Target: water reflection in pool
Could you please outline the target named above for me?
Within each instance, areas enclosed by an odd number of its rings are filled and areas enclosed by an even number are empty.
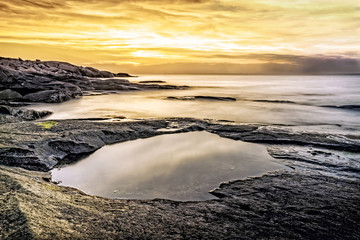
[[[142,139],[106,146],[79,162],[52,171],[53,181],[62,181],[61,185],[75,187],[89,194],[112,198],[137,199],[143,199],[162,198],[187,201],[192,200],[205,200],[215,198],[208,191],[218,186],[222,182],[262,174],[268,171],[283,168],[281,164],[277,163],[267,152],[265,147],[257,144],[249,143],[222,138],[216,135],[205,132],[193,132],[170,135],[164,135],[146,139]]]

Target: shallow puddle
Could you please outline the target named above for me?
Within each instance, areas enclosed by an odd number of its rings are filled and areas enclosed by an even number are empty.
[[[276,162],[268,153],[265,146],[222,138],[214,134],[203,132],[191,132],[178,134],[164,135],[105,146],[86,158],[74,164],[52,170],[53,181],[61,181],[61,185],[75,187],[89,194],[111,198],[134,199],[146,199],[161,198],[186,201],[193,200],[206,200],[216,198],[207,192],[217,187],[221,182],[253,176],[260,175],[272,170],[284,168],[284,166]]]

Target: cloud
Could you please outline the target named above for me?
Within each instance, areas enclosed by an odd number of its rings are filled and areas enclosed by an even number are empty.
[[[301,59],[297,63],[299,66],[299,72],[306,74],[317,74],[340,73],[360,73],[360,59],[348,58],[343,57],[325,56],[320,57],[309,57]]]
[[[0,11],[4,11],[4,12],[9,10],[9,6],[3,3],[0,3]]]
[[[265,63],[255,63],[257,64],[223,62],[214,63],[208,62],[188,62],[168,63],[143,65],[123,64],[121,62],[94,63],[93,66],[102,68],[106,68],[109,70],[117,70],[121,69],[125,71],[140,74],[154,74],[158,73],[165,74],[270,74],[281,75],[285,74],[296,75],[321,74],[360,74],[360,59],[329,56],[294,56],[293,58],[285,55],[283,59],[279,54],[274,61],[273,61],[266,56],[264,57],[269,61]],[[276,62],[280,59],[292,60],[287,63],[282,63]]]
[[[197,66],[201,71],[234,72],[282,72],[297,72],[301,73],[314,72],[330,72],[333,68],[337,71],[353,72],[360,55],[360,48],[358,37],[360,33],[360,2],[356,0],[292,0],[164,0],[45,0],[11,0],[0,2],[0,53],[8,56],[37,59],[43,57],[79,63],[117,62],[110,67],[118,67],[121,62],[137,62],[136,71],[143,71],[162,72],[161,67],[178,71],[189,71]],[[42,53],[41,49],[45,49],[53,54]]]
[[[13,0],[6,2],[10,5],[7,6],[10,8],[10,6],[19,8],[22,7],[32,7],[42,9],[52,9],[62,7],[65,5],[64,2],[59,1],[47,0],[39,0],[35,1],[29,0]]]
[[[116,51],[109,49],[100,51],[96,48],[87,49],[79,48],[73,48],[69,51],[67,46],[55,46],[42,44],[12,43],[0,42],[0,51],[4,57],[20,57],[24,59],[61,60],[70,62],[81,65],[88,65],[115,72],[127,72],[135,74],[163,73],[174,74],[331,74],[360,73],[360,54],[351,53],[351,56],[327,55],[302,55],[280,54],[241,54],[237,56],[231,55],[212,55],[217,58],[222,57],[215,62],[209,57],[196,58],[192,57],[177,59],[162,58],[162,59],[150,55],[144,58],[140,57],[135,57],[131,54],[135,51],[143,51],[138,49],[127,49]],[[153,49],[153,52],[161,51],[161,49]],[[241,61],[234,61],[237,57]],[[175,52],[171,49],[168,49],[169,52]],[[248,62],[259,61],[256,63],[250,63]]]
[[[131,3],[142,3],[146,2],[155,3],[166,3],[177,4],[186,3],[193,4],[204,3],[212,1],[213,0],[104,0],[103,3],[110,3],[114,5],[119,4],[126,2]],[[98,2],[98,0],[73,0],[67,2],[78,3],[89,3]]]

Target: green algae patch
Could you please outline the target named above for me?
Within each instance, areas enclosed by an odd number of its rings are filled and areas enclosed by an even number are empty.
[[[50,190],[57,191],[61,191],[61,188],[57,186],[49,185],[44,185],[45,188]]]
[[[49,129],[57,125],[59,123],[55,121],[47,121],[45,122],[38,123],[38,125],[42,126],[44,129]]]

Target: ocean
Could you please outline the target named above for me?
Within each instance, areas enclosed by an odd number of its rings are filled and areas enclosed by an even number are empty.
[[[55,112],[48,119],[90,118],[122,116],[130,118],[188,117],[204,119],[229,120],[244,123],[253,123],[283,125],[292,126],[301,129],[337,133],[360,131],[360,76],[251,76],[216,75],[146,75],[135,78],[128,78],[131,82],[148,81],[166,81],[162,84],[185,85],[191,88],[184,90],[167,90],[128,92],[121,92],[103,95],[84,96],[80,99],[58,104],[39,104],[30,108],[38,110],[49,110]],[[236,101],[216,101],[207,99],[191,100],[178,100],[168,99],[168,97],[187,97],[190,96],[211,96],[236,98]]]

